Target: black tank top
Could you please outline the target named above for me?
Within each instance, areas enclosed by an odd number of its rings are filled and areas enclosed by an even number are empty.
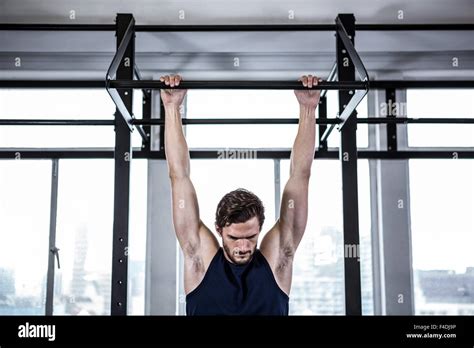
[[[289,307],[289,297],[277,284],[272,271],[267,261],[257,248],[251,261],[244,265],[235,265],[226,259],[222,248],[220,248],[212,260],[201,283],[186,296],[186,315],[288,315]]]

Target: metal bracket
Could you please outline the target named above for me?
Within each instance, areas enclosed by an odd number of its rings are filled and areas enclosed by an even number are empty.
[[[353,95],[349,102],[345,107],[339,118],[342,121],[337,125],[337,129],[341,131],[348,119],[354,112],[358,105],[367,94],[369,89],[369,77],[366,69],[351,40],[352,39],[348,34],[339,16],[336,19],[336,33],[341,40],[361,80],[365,87],[365,89],[360,89],[352,91]],[[324,133],[320,141],[326,142],[328,138],[335,126],[336,125],[331,125]]]
[[[108,69],[106,76],[106,88],[120,113],[131,131],[134,131],[133,119],[135,119],[133,115],[128,111],[122,98],[118,92],[117,89],[111,86],[111,81],[115,81],[117,70],[123,59],[126,50],[134,33],[135,25],[135,21],[133,17],[131,17],[125,33],[120,43],[116,53]],[[149,139],[145,132],[141,126],[136,127],[144,142],[148,143]],[[141,76],[136,64],[134,64],[134,74],[140,81]],[[147,94],[149,94],[145,91],[143,92]]]

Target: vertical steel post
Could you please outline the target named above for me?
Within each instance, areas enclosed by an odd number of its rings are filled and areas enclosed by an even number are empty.
[[[396,105],[396,92],[395,88],[387,88],[385,92],[386,94],[386,113],[385,117],[394,117],[398,116],[399,109]],[[387,151],[392,152],[396,152],[398,147],[397,144],[397,124],[389,122],[386,126],[387,130]]]
[[[130,183],[130,163],[132,159],[131,136],[130,129],[120,112],[117,108],[115,115],[115,143],[114,160],[115,170],[114,193],[113,249],[112,269],[111,304],[111,315],[126,315],[127,311],[127,291],[128,257],[129,213]],[[134,51],[135,33],[133,33],[131,40],[119,65],[117,71],[117,79],[122,80],[133,80],[134,72]],[[118,47],[124,35],[126,30],[133,18],[132,14],[118,14],[116,19],[117,39],[117,47]],[[133,89],[122,89],[118,91],[129,113],[132,114]]]
[[[152,101],[152,97],[153,93],[151,93],[151,90],[148,90],[147,93],[143,93],[142,102],[142,118],[147,120],[151,119]],[[148,141],[143,140],[142,143],[142,151],[147,153],[148,154],[151,150],[151,126],[149,125],[143,125],[143,129],[148,139]]]
[[[360,267],[359,234],[358,208],[357,151],[356,135],[357,125],[356,110],[348,119],[341,131],[340,157],[342,169],[343,219],[344,259],[345,293],[346,315],[361,315],[361,290]],[[355,81],[355,68],[339,35],[336,35],[337,64],[339,81]],[[355,19],[353,14],[339,14],[338,17],[341,21],[346,29],[349,38],[354,43],[355,27]],[[354,91],[349,91],[339,90],[339,114],[341,114],[353,96]]]

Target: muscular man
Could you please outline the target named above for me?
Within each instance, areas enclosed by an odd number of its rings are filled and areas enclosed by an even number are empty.
[[[190,157],[183,131],[179,108],[187,91],[183,89],[162,89],[161,94],[165,110],[165,148],[172,191],[173,222],[176,234],[184,255],[184,283],[187,315],[288,315],[288,304],[292,278],[293,258],[306,228],[308,209],[308,188],[315,147],[315,111],[319,101],[320,90],[310,90],[321,80],[311,75],[304,75],[299,80],[307,89],[294,91],[300,106],[299,127],[291,154],[290,177],[284,188],[279,219],[264,237],[258,250],[257,244],[264,220],[264,206],[256,195],[244,189],[238,189],[225,195],[218,204],[215,220],[215,228],[222,241],[222,248],[214,235],[200,218],[195,189],[190,179]],[[161,76],[161,81],[172,87],[180,85],[180,75]]]

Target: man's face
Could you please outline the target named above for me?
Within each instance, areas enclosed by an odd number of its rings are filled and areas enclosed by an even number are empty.
[[[243,223],[234,223],[223,228],[219,231],[222,238],[224,251],[228,259],[232,262],[239,265],[245,264],[250,261],[256,249],[259,233],[259,222],[256,216]]]

